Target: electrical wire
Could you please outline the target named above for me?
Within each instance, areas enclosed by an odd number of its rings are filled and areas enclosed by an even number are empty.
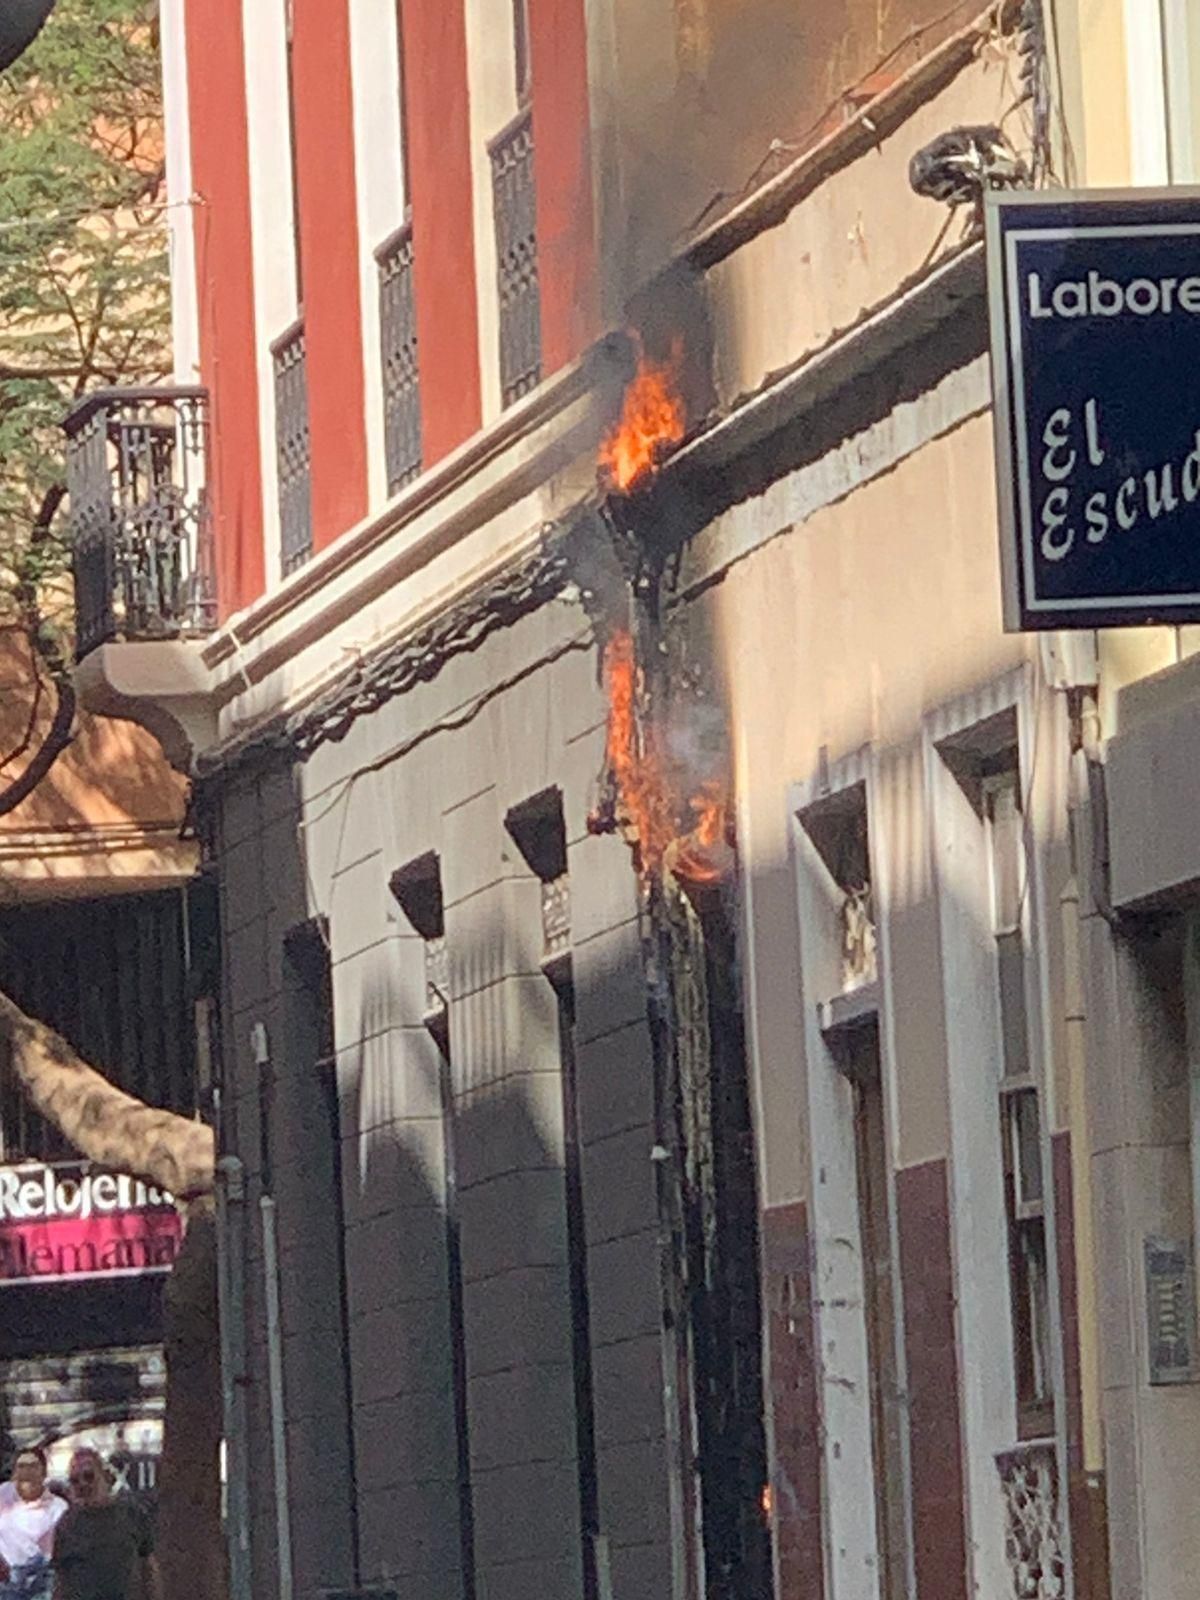
[[[1077,180],[1078,171],[1077,160],[1066,115],[1065,102],[1065,89],[1059,31],[1057,0],[1046,0],[1052,44],[1057,95],[1057,118],[1063,143],[1064,169],[1064,182],[1067,187],[1072,187]]]
[[[103,218],[120,219],[132,213],[152,213],[158,215],[175,210],[202,206],[206,203],[201,197],[193,195],[186,200],[142,203],[131,202],[121,206],[102,208],[92,208],[48,214],[42,217],[26,216],[0,221],[0,233],[26,228],[32,229],[60,227],[64,224],[86,222]],[[127,231],[139,231],[151,228],[155,223],[134,221],[126,225]]]
[[[832,115],[868,80],[884,69],[926,34],[942,27],[970,4],[978,4],[978,0],[955,0],[946,10],[926,22],[911,24],[903,38],[854,81],[846,86],[830,101],[807,129],[789,140],[773,138],[764,155],[756,164],[739,190],[718,191],[676,237],[685,238],[699,228],[722,204],[740,201],[753,191],[760,177],[773,158],[781,154],[800,154],[810,148],[813,138]],[[991,9],[994,28],[1005,0],[997,0]]]

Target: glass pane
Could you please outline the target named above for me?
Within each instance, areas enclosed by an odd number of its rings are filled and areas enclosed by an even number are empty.
[[[988,799],[992,857],[994,930],[999,933],[1010,931],[1019,925],[1023,876],[1023,824],[1017,789],[1017,774],[1006,774],[1000,784],[989,790]]]
[[[1040,1118],[1037,1092],[1032,1088],[1008,1095],[1007,1099],[1016,1186],[1016,1198],[1018,1205],[1036,1204],[1042,1200],[1043,1193],[1040,1140]]]
[[[1029,1333],[1032,1362],[1032,1393],[1027,1397],[1034,1401],[1045,1401],[1052,1395],[1048,1291],[1044,1224],[1040,1219],[1020,1225],[1020,1248],[1024,1263],[1028,1298]]]
[[[1025,958],[1022,938],[1019,930],[998,935],[996,945],[1004,1076],[1010,1078],[1026,1074],[1029,1069],[1027,1018],[1025,987]]]

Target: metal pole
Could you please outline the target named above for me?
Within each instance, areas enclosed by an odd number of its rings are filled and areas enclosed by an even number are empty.
[[[245,1281],[245,1189],[243,1164],[236,1156],[224,1156],[217,1165],[218,1276],[225,1453],[225,1522],[229,1566],[230,1600],[252,1600],[249,1482],[247,1451]]]
[[[1200,1273],[1197,1269],[1197,1254],[1200,1250],[1200,915],[1192,911],[1185,919],[1184,932],[1183,985],[1186,1036],[1189,1070],[1190,1159],[1192,1178],[1192,1248],[1194,1281],[1200,1282]]]
[[[263,1239],[269,1394],[278,1556],[278,1600],[293,1600],[293,1583],[287,1451],[284,1406],[284,1393],[278,1265],[277,1214],[274,1196],[264,1194],[260,1200]]]

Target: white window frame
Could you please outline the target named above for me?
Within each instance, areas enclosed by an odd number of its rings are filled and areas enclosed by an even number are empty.
[[[1200,16],[1192,0],[1160,0],[1159,39],[1164,90],[1164,114],[1167,132],[1167,156],[1169,179],[1172,183],[1195,183],[1200,177]]]
[[[297,320],[298,300],[287,80],[287,13],[284,0],[259,0],[246,10],[244,47],[248,149],[250,172],[250,209],[259,412],[259,432],[266,590],[270,594],[281,582],[280,520],[273,343]]]
[[[412,201],[405,187],[397,0],[350,0],[350,26],[362,340],[364,368],[369,510],[375,514],[387,501],[383,366],[381,346],[379,271],[375,252],[404,224]]]
[[[1050,1353],[1060,1491],[1065,1495],[1067,1450],[1062,1336],[1050,1129],[1054,1126],[1046,904],[1041,862],[1052,820],[1042,816],[1048,774],[1068,763],[1061,739],[1063,706],[1027,663],[991,683],[926,715],[924,734],[929,849],[939,925],[950,1096],[952,1232],[965,1439],[965,1483],[971,1584],[980,1594],[1007,1593],[1011,1579],[1004,1552],[1004,1509],[995,1457],[1019,1443],[1006,1214],[998,1110],[1002,1085],[998,994],[993,1015],[978,1000],[992,991],[995,966],[990,853],[985,824],[972,809],[942,752],[945,744],[1006,713],[1014,713],[1025,825],[1027,885],[1022,904],[1030,1084],[1039,1090],[1042,1178],[1048,1277]],[[1070,1520],[1062,1517],[1065,1559],[1070,1563]],[[996,1070],[989,1074],[979,1069],[990,1054]]]
[[[800,934],[801,1008],[810,1177],[808,1197],[817,1388],[822,1435],[824,1588],[829,1600],[881,1600],[880,1543],[876,1517],[870,1379],[859,1222],[852,1087],[839,1068],[821,1018],[825,1001],[842,992],[841,945],[842,922],[830,874],[803,820],[812,806],[862,784],[865,791],[872,896],[877,939],[877,979],[867,987],[875,991],[886,1150],[896,1374],[902,1392],[907,1384],[903,1287],[900,1266],[895,1180],[896,1078],[889,963],[886,847],[877,825],[878,757],[867,745],[788,791],[788,815]],[[909,1429],[903,1407],[900,1423],[905,1549],[898,1554],[906,1569],[907,1592],[915,1593]]]

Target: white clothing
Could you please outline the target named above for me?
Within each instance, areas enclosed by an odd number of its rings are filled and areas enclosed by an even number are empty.
[[[13,1482],[0,1483],[0,1555],[10,1568],[16,1569],[40,1557],[48,1559],[52,1556],[53,1534],[58,1521],[67,1509],[67,1501],[46,1491],[36,1502],[21,1499]]]

